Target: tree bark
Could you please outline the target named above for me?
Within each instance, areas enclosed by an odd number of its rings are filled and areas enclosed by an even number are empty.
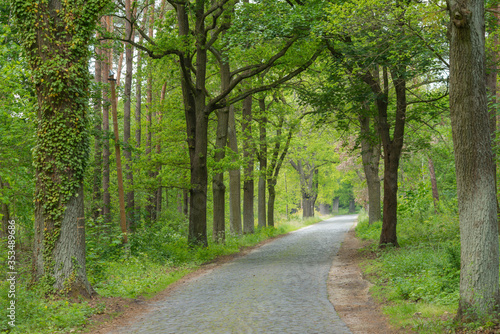
[[[268,192],[269,193],[268,206],[267,218],[268,226],[274,227],[274,213],[275,201],[276,195],[275,188],[280,171],[284,160],[287,154],[289,148],[293,133],[294,127],[290,127],[286,141],[281,153],[280,155],[281,144],[280,140],[277,140],[274,146],[272,154],[271,163],[269,167],[268,165],[269,170],[267,182]],[[280,138],[282,134],[282,130],[284,122],[284,116],[281,116],[278,126],[276,129],[276,137]],[[286,206],[287,214],[288,219],[288,203]],[[285,176],[285,192],[286,190],[286,174]]]
[[[126,229],[135,230],[134,207],[133,174],[131,169],[132,157],[132,153],[130,145],[131,129],[131,93],[133,69],[133,46],[127,43],[125,46],[125,52],[126,72],[124,88],[124,129],[123,127],[124,150],[126,177],[129,189],[126,194],[127,227]],[[130,21],[132,19],[131,0],[125,0],[126,16]],[[131,23],[127,21],[125,22],[126,28],[126,37],[130,36],[134,40],[134,36]]]
[[[145,153],[148,157],[148,161],[152,161],[153,148],[152,150],[153,124],[153,85],[152,64],[152,60],[148,58],[148,63],[147,85],[146,89],[147,93],[147,101],[146,106],[147,110],[146,119],[147,130],[146,137],[146,146]],[[148,188],[146,210],[147,218],[151,224],[156,220],[156,190],[154,186]],[[148,37],[152,39],[154,31],[153,29],[155,18],[154,3],[153,1],[150,11],[149,22]],[[148,172],[150,179],[155,179],[155,172],[151,170]]]
[[[450,62],[450,105],[457,180],[457,189],[461,243],[460,297],[457,318],[469,319],[481,318],[489,315],[497,317],[496,310],[500,300],[499,285],[499,252],[495,179],[485,79],[485,39],[484,2],[479,0],[457,2],[452,0],[448,3],[451,23]]]
[[[38,125],[36,145],[33,151],[33,164],[35,168],[35,214],[33,268],[33,278],[35,282],[42,282],[48,293],[90,297],[94,292],[86,277],[84,203],[83,184],[89,149],[87,109],[89,83],[88,62],[88,43],[94,33],[94,26],[97,22],[100,9],[105,4],[95,1],[79,2],[70,6],[63,1],[57,0],[39,3],[35,11],[26,11],[25,1],[15,0],[12,4],[27,59],[31,68],[37,102],[37,113]],[[80,18],[69,25],[65,18],[76,16]]]
[[[137,78],[135,88],[136,103],[135,106],[135,136],[136,148],[139,152],[141,147],[142,141],[141,142],[142,135],[142,121],[142,84],[141,80],[142,76],[142,51],[139,49],[137,49]],[[141,212],[141,208],[138,200],[135,204],[134,210],[133,221],[139,221],[142,215]],[[142,34],[138,42],[141,43],[143,38]],[[133,224],[132,229],[133,231],[135,228],[135,224]]]
[[[225,199],[226,187],[224,183],[224,171],[219,165],[217,173],[213,177],[212,187],[213,189],[213,240],[218,243],[224,242],[225,238]],[[215,164],[219,163],[225,158],[225,148],[227,144],[228,136],[229,106],[225,106],[217,111],[217,120],[218,118],[215,151]],[[230,70],[229,63],[221,59],[219,60],[221,83],[221,91],[224,91],[230,85]]]
[[[119,135],[117,113],[117,104],[116,89],[113,75],[108,76],[108,81],[110,81],[111,94],[112,112],[113,123],[115,142],[115,153],[117,173],[117,177],[119,200],[120,219],[120,223],[123,239],[123,243],[128,243],[127,231],[127,227],[125,207],[125,201],[122,169],[121,158],[120,144]]]
[[[330,214],[330,205],[325,203],[320,203],[319,206],[319,211],[321,215],[326,215]]]
[[[298,159],[297,162],[291,161],[290,162],[293,167],[299,175],[301,190],[302,199],[303,219],[307,218],[314,217],[314,207],[315,203],[318,193],[318,170],[314,163],[311,163]]]
[[[237,168],[229,170],[230,214],[230,232],[237,235],[242,233],[241,210],[241,176],[240,169],[238,166]],[[228,130],[228,146],[232,151],[233,157],[232,162],[236,162],[238,154],[238,149],[236,131],[235,112],[234,107],[232,104],[229,111]]]
[[[335,197],[333,200],[332,207],[332,213],[338,213],[339,211],[339,197]]]
[[[379,114],[379,130],[381,135],[384,152],[384,189],[383,212],[383,222],[379,245],[383,247],[389,244],[398,247],[397,234],[397,202],[398,180],[398,169],[401,152],[403,145],[406,116],[406,82],[403,76],[404,68],[400,68],[391,72],[392,79],[396,93],[396,119],[394,127],[393,137],[391,140],[390,131],[390,127],[387,114],[387,94],[385,93],[381,96],[379,96],[377,101]],[[388,87],[387,73],[384,67],[384,86]]]
[[[352,200],[350,200],[349,207],[349,213],[355,213],[355,202],[352,198]]]
[[[258,121],[259,127],[259,153],[258,157],[259,161],[259,171],[258,194],[258,226],[262,228],[262,227],[266,227],[266,189],[267,167],[267,142],[266,125],[267,121],[266,112],[265,98],[260,98],[259,101],[260,113]]]
[[[244,138],[243,147],[243,155],[246,166],[244,169],[243,194],[243,231],[245,234],[254,233],[254,154],[252,128],[251,124],[252,120],[252,96],[246,97],[243,102],[243,116],[242,129]]]
[[[359,119],[361,127],[361,153],[364,171],[367,183],[368,193],[368,206],[369,224],[381,220],[381,196],[380,187],[379,168],[381,149],[380,138],[376,130],[374,135],[370,127],[370,117],[366,115],[360,115]],[[368,108],[365,112],[369,112]]]

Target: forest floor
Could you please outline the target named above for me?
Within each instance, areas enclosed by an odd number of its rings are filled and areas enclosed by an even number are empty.
[[[328,293],[330,301],[338,314],[349,327],[353,333],[365,333],[376,334],[403,333],[392,329],[389,325],[386,317],[382,315],[379,305],[370,297],[369,290],[370,283],[364,279],[359,265],[367,255],[359,251],[364,245],[355,235],[353,227],[346,235],[341,247],[334,259],[328,276]],[[93,303],[106,305],[105,311],[99,315],[95,315],[92,320],[93,325],[87,330],[93,334],[99,334],[112,332],[142,318],[146,313],[150,311],[154,302],[162,300],[173,291],[183,286],[188,282],[199,277],[203,276],[226,263],[230,262],[245,255],[277,238],[272,238],[254,247],[248,248],[237,254],[221,257],[209,264],[204,265],[199,269],[173,284],[168,288],[147,301],[141,298],[132,300],[120,298],[97,298]]]

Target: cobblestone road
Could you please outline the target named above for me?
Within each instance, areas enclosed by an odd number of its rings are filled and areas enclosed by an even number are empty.
[[[345,235],[357,217],[352,215],[335,217],[317,224],[299,230],[265,245],[238,259],[193,280],[173,292],[165,299],[155,303],[153,310],[146,314],[137,322],[128,327],[117,329],[111,333],[147,333],[156,334],[173,333],[180,334],[217,333],[281,333],[285,334],[328,333],[352,333],[338,316],[328,299],[326,284],[329,269]]]

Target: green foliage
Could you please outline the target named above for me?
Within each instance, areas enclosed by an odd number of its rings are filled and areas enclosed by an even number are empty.
[[[410,325],[414,328],[435,328],[436,324],[430,325],[429,321],[441,314],[435,312],[450,311],[458,307],[460,271],[460,248],[458,219],[454,214],[432,215],[426,214],[421,222],[421,212],[415,211],[411,215],[407,209],[404,214],[400,214],[398,218],[398,231],[400,239],[401,248],[373,249],[378,255],[377,259],[367,265],[365,269],[375,284],[374,293],[381,298],[390,302],[384,311],[394,316],[393,320],[401,325]],[[363,239],[378,241],[382,224],[378,222],[368,226],[367,220],[362,220],[356,228],[357,235]],[[414,316],[415,311],[423,314],[422,309],[434,309],[427,315],[423,315],[418,318]],[[420,321],[421,317],[430,317],[426,323]]]
[[[130,252],[121,247],[121,255],[100,265],[100,257],[87,256],[89,270],[89,279],[94,282],[94,287],[99,294],[105,296],[118,296],[132,298],[142,295],[148,296],[163,289],[170,284],[196,268],[200,265],[214,260],[219,256],[234,254],[238,252],[244,247],[251,247],[265,240],[297,229],[304,226],[320,221],[319,217],[304,221],[292,221],[280,224],[276,227],[256,228],[255,233],[239,236],[227,235],[225,244],[209,242],[209,247],[189,247],[185,233],[179,233],[180,224],[175,222],[166,223],[157,222],[155,227],[145,226],[140,227],[130,240]],[[91,234],[90,239],[95,239],[98,234]],[[90,240],[90,245],[95,242]]]
[[[48,334],[57,333],[66,333],[85,324],[87,318],[97,310],[89,306],[87,302],[74,303],[64,300],[50,299],[46,299],[41,291],[35,290],[30,290],[24,285],[18,284],[16,288],[16,326],[12,327],[7,324],[8,317],[2,317],[0,320],[0,331],[3,333],[18,333],[22,334],[29,333],[44,333]],[[7,298],[7,284],[3,279],[0,288],[0,308],[6,309],[9,302]]]

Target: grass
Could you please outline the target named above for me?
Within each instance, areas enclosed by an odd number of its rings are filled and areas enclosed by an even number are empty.
[[[381,221],[369,226],[366,215],[361,215],[356,231],[358,238],[374,241],[364,250],[376,254],[375,258],[364,262],[363,269],[368,278],[374,285],[371,290],[372,295],[383,304],[383,312],[389,316],[391,324],[398,328],[402,328],[421,333],[434,333],[450,331],[454,325],[451,320],[458,306],[460,267],[460,248],[458,218],[452,214],[446,214],[434,215],[430,214],[424,219],[416,219],[412,217],[404,216],[398,216],[398,238],[401,248],[387,248],[383,250],[378,249],[377,244],[381,228]]]
[[[240,236],[228,235],[224,244],[217,244],[210,241],[208,247],[188,248],[183,223],[168,221],[161,222],[154,226],[140,229],[131,237],[129,249],[121,247],[119,230],[101,223],[93,225],[91,221],[87,232],[87,269],[89,281],[101,297],[111,297],[134,298],[141,296],[148,298],[163,290],[169,285],[198,268],[202,264],[215,260],[219,256],[234,254],[246,247],[254,246],[267,239],[290,232],[323,220],[317,217],[304,221],[296,216],[292,220],[278,224],[273,228],[256,228],[255,233]],[[87,323],[90,316],[104,312],[105,304],[100,304],[92,306],[86,301],[73,302],[64,298],[47,298],[35,287],[29,289],[30,273],[30,251],[26,251],[20,267],[16,289],[16,327],[10,327],[5,316],[0,317],[0,333],[21,333],[44,334],[66,333],[82,330]],[[6,310],[10,301],[7,297],[7,285],[4,277],[0,277],[0,309]],[[6,251],[0,250],[0,263],[5,263]]]

